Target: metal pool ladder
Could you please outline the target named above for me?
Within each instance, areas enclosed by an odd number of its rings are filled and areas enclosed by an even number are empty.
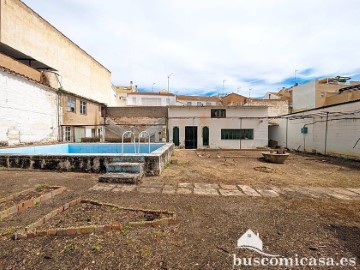
[[[136,141],[134,132],[130,131],[125,131],[122,135],[122,139],[121,143],[122,149],[121,147],[122,151],[123,154],[123,143],[124,145],[123,140],[125,135],[129,133],[129,134],[133,136],[134,140],[134,153],[136,153]]]
[[[150,153],[150,136],[148,132],[147,131],[143,131],[139,133],[138,140],[138,153],[140,153],[140,148],[141,138],[142,134],[146,134],[148,138],[148,153]]]

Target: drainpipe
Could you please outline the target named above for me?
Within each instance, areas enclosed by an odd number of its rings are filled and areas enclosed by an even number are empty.
[[[286,118],[286,148],[288,148],[288,118]]]
[[[61,140],[61,132],[60,117],[60,101],[61,93],[57,92],[57,117],[58,133],[58,137],[57,139],[59,143]]]
[[[242,149],[242,141],[241,137],[242,123],[242,118],[240,118],[240,149]]]
[[[328,126],[328,120],[329,112],[327,112],[326,115],[326,122],[325,137],[325,149],[324,153],[326,156],[327,152],[327,142]]]

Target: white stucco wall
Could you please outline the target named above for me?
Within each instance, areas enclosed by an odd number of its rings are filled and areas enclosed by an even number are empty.
[[[263,147],[268,145],[268,122],[267,118],[268,114],[268,107],[253,106],[231,107],[208,107],[174,106],[169,108],[168,115],[169,141],[173,142],[173,127],[179,127],[179,135],[180,145],[185,145],[185,126],[198,126],[197,136],[198,148],[204,148],[203,141],[202,130],[205,126],[209,128],[209,148],[238,149],[253,149],[257,147]],[[254,140],[221,140],[221,129],[254,129]],[[214,108],[226,109],[226,118],[211,118],[211,109],[216,109]],[[247,117],[257,117],[253,119],[247,119]]]
[[[339,105],[288,115],[289,119],[278,119],[279,126],[269,127],[269,139],[276,140],[280,146],[296,150],[308,152],[317,152],[325,155],[326,112],[329,112],[327,137],[326,142],[326,154],[331,155],[360,159],[360,127],[360,119],[351,119],[354,118],[360,118],[360,101]],[[302,134],[301,129],[305,124],[308,129],[308,134]],[[297,119],[291,119],[291,116],[306,116],[311,118]],[[288,133],[286,137],[286,122],[288,122]],[[353,114],[346,114],[346,112],[356,112]]]
[[[0,70],[0,143],[9,145],[21,143],[35,143],[57,141],[58,131],[57,94],[48,88],[28,80],[20,76],[7,73],[7,72]]]
[[[140,95],[132,94],[128,94],[126,100],[127,107],[128,106],[168,106],[175,105],[176,101],[176,100],[175,96],[160,95],[156,95],[148,94],[150,95],[138,94]]]

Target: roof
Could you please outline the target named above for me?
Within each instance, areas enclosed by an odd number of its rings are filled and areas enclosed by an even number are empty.
[[[0,65],[0,70],[4,71],[5,72],[16,76],[21,77],[27,80],[40,85],[49,89],[50,90],[54,91],[58,91],[58,90],[54,88],[49,86],[49,85],[43,83],[35,80],[29,77],[17,72],[5,67],[4,67]]]
[[[218,97],[212,96],[200,96],[182,95],[178,95],[176,96],[177,100],[197,101],[201,101],[216,102],[220,102],[220,99]]]
[[[171,93],[155,92],[131,92],[133,93],[128,93],[128,95],[147,95],[162,96],[175,96],[175,95]]]

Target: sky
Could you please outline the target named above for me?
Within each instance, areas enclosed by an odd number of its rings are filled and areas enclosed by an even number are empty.
[[[296,82],[303,83],[313,79],[341,75],[349,75],[354,80],[360,80],[360,21],[358,15],[360,11],[360,0],[253,0],[249,1],[239,0],[69,0],[46,1],[35,0],[22,0],[30,7],[111,71],[113,85],[128,85],[131,80],[143,91],[157,91],[168,88],[168,75],[172,74],[169,79],[171,92],[178,94],[211,95],[235,92],[246,96],[259,97],[270,91],[275,91],[294,84],[296,74]]]

